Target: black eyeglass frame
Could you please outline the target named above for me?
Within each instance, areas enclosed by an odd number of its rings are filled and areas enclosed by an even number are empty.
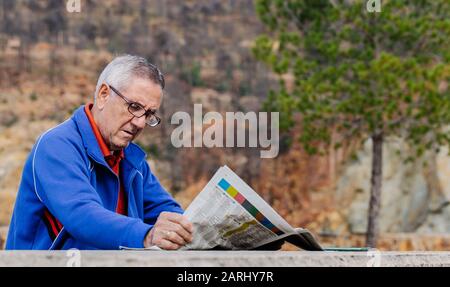
[[[155,127],[161,123],[161,118],[156,115],[156,111],[154,110],[147,110],[140,104],[136,102],[132,101],[128,99],[120,92],[110,84],[107,84],[108,87],[128,104],[128,112],[134,116],[138,118],[140,118],[143,116],[147,117],[146,118],[146,124],[151,127]],[[136,113],[132,111],[132,105],[137,105],[143,111],[145,111],[141,114],[134,114]],[[155,123],[151,123],[151,121],[153,117],[156,121]]]

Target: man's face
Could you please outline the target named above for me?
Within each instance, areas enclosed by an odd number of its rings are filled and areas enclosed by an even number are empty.
[[[123,99],[117,95],[107,86],[103,85],[99,91],[93,111],[94,117],[102,136],[110,150],[119,150],[124,148],[140,134],[146,125],[146,121],[145,116],[138,118],[132,115],[128,110],[128,103]],[[160,106],[162,98],[162,90],[160,86],[147,79],[134,78],[128,85],[126,89],[119,90],[119,92],[131,102],[138,103],[147,110],[157,110]]]

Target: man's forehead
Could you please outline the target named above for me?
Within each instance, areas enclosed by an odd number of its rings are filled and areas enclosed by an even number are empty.
[[[159,108],[161,101],[162,95],[162,91],[161,86],[149,80],[138,79],[132,81],[128,86],[126,90],[127,94],[130,100],[138,103],[147,108],[151,109],[155,109]]]

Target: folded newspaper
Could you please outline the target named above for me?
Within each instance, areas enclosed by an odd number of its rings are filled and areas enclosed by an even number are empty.
[[[192,242],[181,249],[188,250],[221,249],[238,250],[261,249],[274,243],[286,241],[306,250],[315,251],[323,250],[312,234],[308,230],[301,228],[293,228],[249,186],[227,166],[222,166],[189,206],[184,214],[194,224],[194,238]]]

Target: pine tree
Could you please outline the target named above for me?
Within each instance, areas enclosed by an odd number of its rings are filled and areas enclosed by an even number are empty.
[[[289,128],[296,124],[293,116],[300,112],[302,131],[300,141],[309,153],[323,152],[323,147],[335,142],[335,149],[352,139],[364,140],[372,139],[373,153],[367,237],[367,245],[374,247],[377,241],[382,179],[382,147],[386,137],[393,135],[400,136],[407,140],[420,156],[426,150],[438,150],[441,146],[450,144],[450,136],[444,127],[450,124],[450,92],[448,86],[450,75],[450,0],[423,1],[419,0],[402,0],[382,1],[381,13],[371,13],[367,10],[366,1],[290,0],[256,0],[257,13],[270,32],[257,37],[253,51],[256,58],[269,65],[273,71],[280,75],[280,90],[271,91],[267,104],[268,108],[281,112],[282,128]],[[295,80],[292,88],[288,89],[281,76],[290,73]],[[340,137],[332,140],[331,133],[337,133]]]

